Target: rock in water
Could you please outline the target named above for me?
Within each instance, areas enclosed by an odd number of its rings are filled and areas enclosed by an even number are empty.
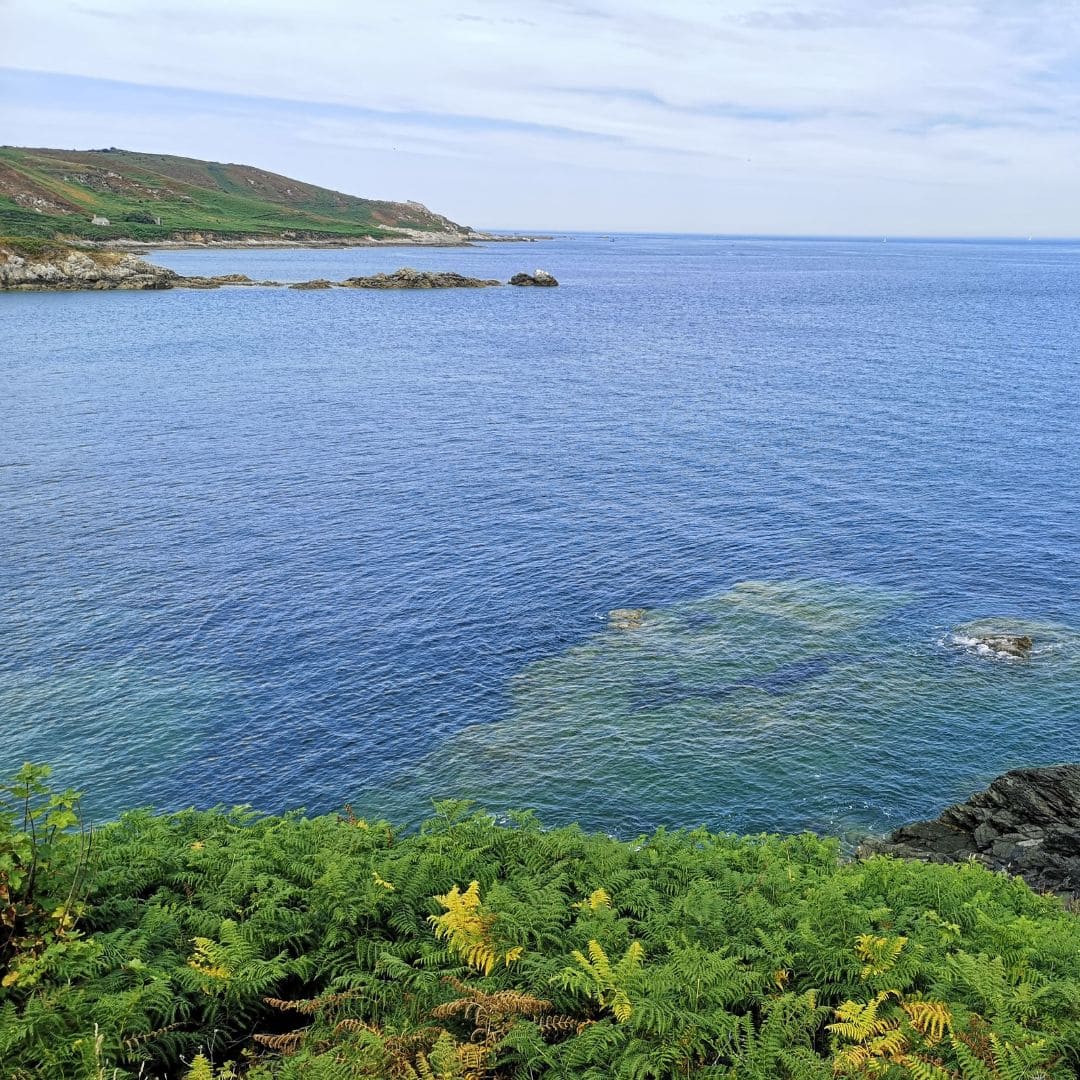
[[[1028,636],[990,635],[977,638],[977,643],[984,646],[991,651],[998,654],[1016,657],[1026,657],[1030,652],[1033,646],[1033,639]]]
[[[390,274],[381,273],[365,277],[355,277],[347,279],[341,283],[344,287],[377,289],[473,288],[500,285],[499,280],[470,278],[453,272],[420,271],[410,268],[402,268]]]
[[[559,284],[555,277],[546,271],[539,269],[532,275],[525,273],[518,273],[511,278],[509,284],[516,286],[556,286]]]
[[[987,789],[947,809],[935,820],[903,826],[884,838],[866,841],[860,852],[864,854],[885,854],[934,862],[953,862],[973,858],[992,869],[1022,876],[1036,891],[1050,891],[1072,899],[1080,898],[1080,764],[1070,764],[1015,770],[996,778]]]
[[[624,608],[611,610],[608,616],[610,628],[618,630],[632,630],[639,629],[644,623],[645,609],[634,609]]]
[[[326,279],[315,279],[310,281],[298,282],[289,286],[290,289],[301,290],[320,290],[333,288],[334,284],[330,281]]]

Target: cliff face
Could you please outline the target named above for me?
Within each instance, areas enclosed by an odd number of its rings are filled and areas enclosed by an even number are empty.
[[[174,271],[154,265],[135,255],[104,252],[45,248],[39,251],[0,241],[0,289],[22,291],[106,289],[168,289],[177,283],[178,276]]]

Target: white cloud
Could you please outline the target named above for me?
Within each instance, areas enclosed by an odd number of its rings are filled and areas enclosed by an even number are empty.
[[[389,184],[428,158],[441,183],[412,182],[409,191],[432,186],[438,207],[482,223],[642,226],[730,230],[980,232],[1022,231],[1080,233],[1080,217],[1068,193],[1077,183],[1080,5],[1069,0],[942,0],[938,3],[863,0],[580,1],[513,3],[508,0],[415,0],[407,6],[313,0],[303,3],[191,0],[161,8],[133,0],[53,0],[43,14],[40,0],[11,0],[0,11],[0,63],[10,67],[346,108],[269,125],[259,162],[355,189],[341,173],[350,159]],[[224,113],[202,122],[206,144],[252,146],[253,133]],[[133,124],[116,133],[79,141],[123,143]],[[173,134],[191,154],[194,133],[187,124]],[[552,174],[569,196],[552,209]],[[152,148],[167,149],[170,132],[163,128]],[[238,157],[207,147],[203,155]]]

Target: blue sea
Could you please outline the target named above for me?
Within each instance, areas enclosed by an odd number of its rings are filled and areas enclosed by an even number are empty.
[[[456,249],[168,251],[153,258],[184,273],[335,279],[408,265],[503,278],[541,266],[560,278],[560,289],[311,292],[264,289],[0,295],[0,618],[0,770],[46,760],[98,821],[134,805],[340,808],[414,824],[438,798],[469,797],[493,812],[534,807],[542,818],[630,835],[657,825],[856,834],[931,815],[1010,768],[1080,758],[1080,243],[795,240],[643,235],[569,235],[543,242]],[[1006,660],[975,645],[986,630],[1032,636],[1030,657]]]

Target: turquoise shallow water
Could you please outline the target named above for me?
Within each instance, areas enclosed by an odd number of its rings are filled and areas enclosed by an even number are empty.
[[[568,236],[543,244],[455,250],[169,252],[158,260],[190,273],[244,272],[256,278],[337,278],[409,264],[502,278],[540,264],[561,278],[561,289],[402,293],[225,291],[3,296],[0,422],[1,767],[48,759],[100,817],[132,804],[334,808],[347,800],[365,811],[414,821],[435,798],[458,794],[626,834],[662,822],[739,829],[879,829],[932,812],[1012,766],[1080,759],[1080,520],[1078,244],[910,243]],[[977,631],[1015,628],[1037,641],[1029,661],[996,660],[970,646]]]

